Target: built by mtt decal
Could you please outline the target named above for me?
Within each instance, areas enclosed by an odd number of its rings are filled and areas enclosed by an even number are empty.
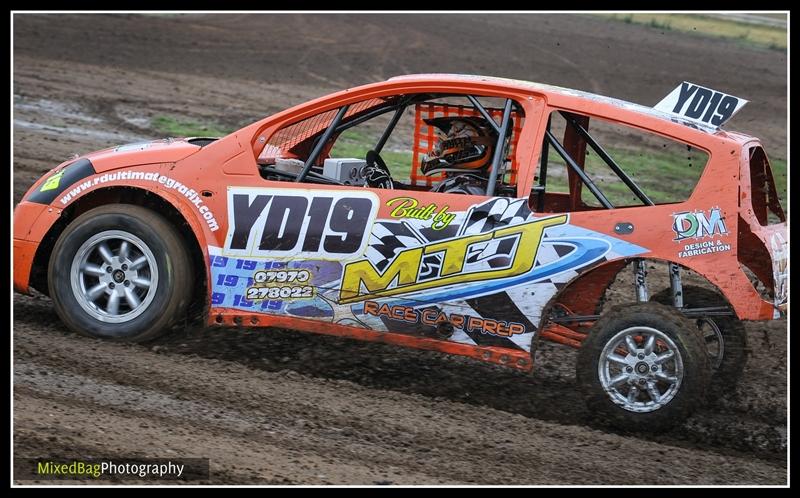
[[[486,232],[462,236],[403,250],[394,259],[383,271],[377,270],[370,261],[366,260],[350,263],[344,267],[339,301],[344,304],[371,298],[384,297],[421,291],[438,287],[518,276],[532,269],[545,228],[566,223],[568,215],[561,215],[509,226]],[[507,246],[513,245],[507,264],[493,268],[486,269],[479,258],[474,257],[484,251],[489,242],[499,246],[505,242]],[[440,255],[440,261],[433,273],[425,271],[425,255]]]
[[[419,200],[409,197],[399,197],[387,201],[386,205],[392,209],[389,215],[393,218],[406,219],[431,220],[431,229],[437,230],[441,230],[445,228],[455,219],[456,214],[448,212],[449,206],[445,205],[441,207],[434,203],[430,203],[425,206],[420,206]]]

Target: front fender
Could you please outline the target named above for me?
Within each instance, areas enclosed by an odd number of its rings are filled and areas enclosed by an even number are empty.
[[[174,208],[190,228],[203,255],[204,261],[208,262],[208,245],[215,241],[213,233],[220,229],[214,210],[205,204],[200,192],[171,176],[173,163],[143,166],[122,171],[99,173],[91,175],[60,189],[49,205],[25,199],[16,207],[14,221],[14,288],[21,292],[27,292],[35,254],[41,244],[67,212],[73,212],[70,208],[76,207],[88,196],[100,195],[104,192],[118,192],[122,189],[146,192],[156,196]],[[27,195],[29,199],[41,191],[40,186],[48,182],[40,183],[39,187],[32,188]],[[208,265],[204,264],[208,283]],[[114,202],[113,197],[106,202]]]

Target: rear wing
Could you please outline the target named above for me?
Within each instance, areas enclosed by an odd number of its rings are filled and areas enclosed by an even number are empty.
[[[749,101],[721,92],[684,81],[657,104],[653,108],[657,110],[679,117],[710,131],[716,131]]]

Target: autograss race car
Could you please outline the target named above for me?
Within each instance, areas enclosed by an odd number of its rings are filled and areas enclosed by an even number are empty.
[[[688,416],[715,383],[732,386],[745,364],[747,343],[741,320],[770,320],[786,312],[787,228],[766,154],[756,138],[719,129],[746,101],[685,81],[653,108],[587,93],[529,82],[488,77],[436,74],[403,76],[335,93],[270,116],[221,138],[172,138],[111,148],[66,161],[35,182],[14,211],[14,286],[22,294],[35,289],[50,296],[60,318],[71,330],[94,337],[141,342],[155,338],[199,313],[210,326],[278,327],[459,354],[528,371],[540,339],[578,348],[576,377],[590,407],[603,421],[634,429],[666,426]],[[621,275],[631,275],[630,295],[622,305],[604,306],[607,287]],[[648,287],[647,271],[658,264],[669,268],[669,288]],[[683,285],[689,274],[703,285]]]

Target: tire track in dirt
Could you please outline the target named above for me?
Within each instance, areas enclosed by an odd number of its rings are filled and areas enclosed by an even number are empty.
[[[20,435],[31,438],[30,430],[66,441],[97,441],[96,453],[111,447],[117,453],[155,454],[159,450],[185,451],[189,434],[194,456],[212,450],[213,469],[230,470],[226,454],[255,446],[288,457],[301,454],[306,459],[287,467],[266,464],[256,472],[270,479],[288,475],[297,482],[316,482],[320,474],[335,483],[357,483],[366,478],[401,483],[422,482],[526,484],[534,474],[538,483],[591,482],[615,484],[640,482],[640,467],[607,472],[607,455],[634,452],[644,468],[657,468],[649,483],[781,482],[782,464],[754,461],[750,458],[656,443],[579,426],[557,424],[483,406],[363,386],[347,381],[310,377],[291,370],[272,372],[255,369],[230,361],[149,351],[141,346],[104,342],[61,333],[55,324],[42,332],[19,330],[15,356],[15,404],[41,408],[16,414]],[[57,417],[58,425],[26,427],[52,414]],[[28,439],[17,453],[46,450]],[[155,448],[150,437],[151,429],[163,431]],[[583,455],[580,468],[571,467],[576,450]],[[134,432],[118,418],[139,421]],[[563,469],[574,468],[566,477]],[[657,462],[670,462],[660,468]]]
[[[565,482],[556,465],[569,465],[570,453],[591,446],[598,452],[596,463],[571,476],[575,482],[597,482],[598,466],[609,465],[598,453],[636,450],[644,461],[686,461],[687,467],[669,469],[645,482],[734,482],[763,482],[768,468],[772,479],[784,472],[785,461],[759,460],[725,446],[713,432],[709,440],[696,433],[696,442],[670,436],[658,441],[596,429],[571,413],[582,406],[569,382],[556,378],[533,379],[467,360],[460,364],[450,357],[383,346],[366,352],[360,343],[274,331],[214,331],[217,339],[209,341],[209,333],[197,337],[177,336],[174,341],[197,341],[195,349],[172,350],[169,343],[148,347],[98,341],[64,333],[45,299],[16,308],[26,318],[17,329],[15,380],[18,396],[51,399],[60,408],[68,399],[76,405],[70,410],[146,419],[155,426],[190,424],[199,432],[227,430],[226,437],[246,437],[276,446],[288,444],[292,451],[349,462],[376,463],[380,469],[401,468],[401,475],[417,475],[424,482],[526,483],[530,476],[520,474],[523,467],[535,462],[540,467],[536,483]],[[709,468],[738,469],[740,462],[756,462],[757,475],[718,474]],[[275,364],[267,369],[246,357],[235,360],[241,347]],[[561,417],[560,421],[551,412],[540,418],[540,405],[565,397],[567,401],[554,405]],[[719,459],[713,466],[702,462],[700,474],[691,473],[688,459]],[[314,357],[285,360],[281,356],[288,350],[314,352]],[[479,471],[502,454],[504,471]],[[609,483],[637,482],[633,469],[627,478],[617,472]],[[432,377],[439,380],[443,389],[425,388]],[[126,441],[128,450],[145,451],[136,442]],[[486,390],[503,401],[486,401]],[[209,351],[231,350],[225,355],[209,355]],[[409,483],[393,476],[374,478]],[[526,409],[525,397],[533,398],[534,404]],[[381,388],[381,378],[395,380]],[[302,368],[305,361],[319,368]],[[422,377],[422,389],[413,380]]]

